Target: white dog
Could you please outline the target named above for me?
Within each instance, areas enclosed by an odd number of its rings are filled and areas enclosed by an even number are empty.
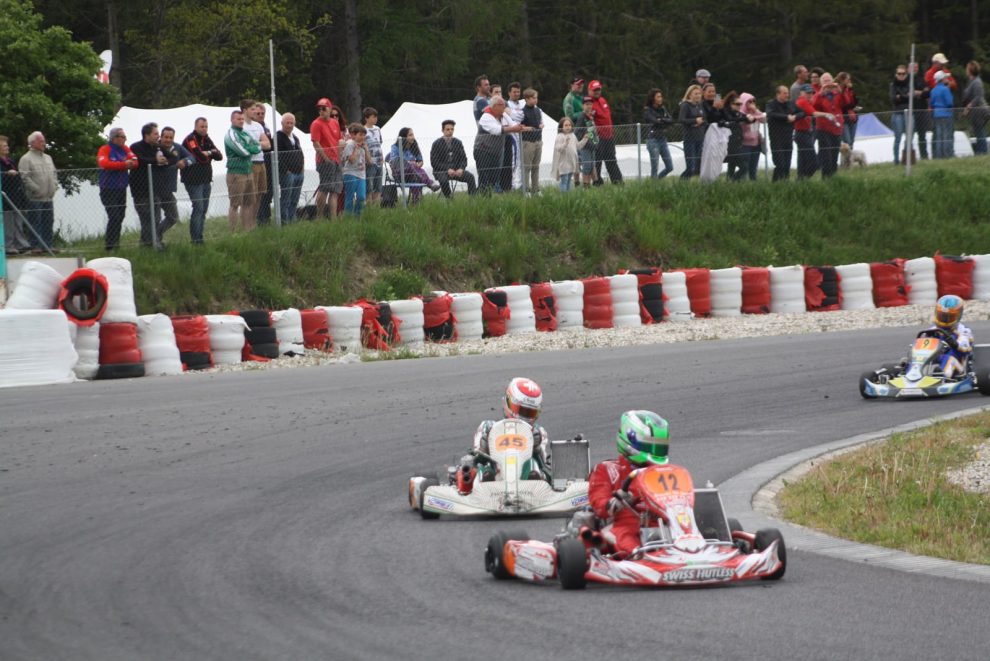
[[[842,142],[840,146],[840,152],[841,158],[840,163],[840,167],[847,169],[854,167],[864,167],[868,165],[868,161],[865,153],[860,150],[851,149],[847,143]]]

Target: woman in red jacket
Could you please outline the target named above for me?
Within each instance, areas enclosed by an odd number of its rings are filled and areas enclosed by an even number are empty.
[[[835,80],[842,95],[843,125],[842,141],[849,145],[851,149],[854,143],[858,118],[856,112],[859,108],[859,104],[853,86],[853,82],[850,74],[846,72],[841,72],[836,75]]]

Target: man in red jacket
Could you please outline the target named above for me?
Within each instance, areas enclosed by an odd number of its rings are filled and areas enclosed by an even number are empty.
[[[934,78],[937,72],[942,71],[948,76],[942,80],[949,88],[954,93],[957,88],[957,84],[948,66],[948,58],[942,53],[937,53],[931,58],[932,65],[927,71],[924,76],[925,81],[928,88],[934,89],[936,82]]]
[[[602,83],[597,80],[592,80],[589,84],[589,94],[593,100],[594,120],[599,138],[599,142],[596,151],[596,162],[599,179],[596,184],[602,183],[601,175],[603,162],[607,169],[611,183],[622,183],[622,175],[616,160],[616,153],[613,127],[610,107],[607,101],[602,95]]]
[[[843,96],[830,73],[825,72],[820,77],[820,91],[813,97],[812,105],[816,111],[827,113],[833,116],[833,121],[819,120],[815,122],[820,166],[823,179],[833,176],[837,169],[841,138],[843,130],[843,121],[842,110]]]
[[[617,439],[618,459],[601,462],[592,470],[589,480],[589,501],[597,518],[612,524],[602,532],[603,537],[613,546],[616,552],[627,555],[640,546],[640,514],[630,503],[637,500],[637,495],[622,490],[623,483],[633,470],[653,464],[666,464],[668,460],[668,422],[655,413],[643,410],[632,410],[622,414]]]

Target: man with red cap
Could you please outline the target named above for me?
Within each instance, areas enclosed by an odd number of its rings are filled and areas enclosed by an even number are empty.
[[[332,102],[327,98],[322,98],[316,103],[320,115],[311,123],[310,130],[311,137],[316,153],[316,164],[320,179],[316,195],[317,217],[323,218],[328,205],[330,217],[337,217],[338,198],[343,186],[338,147],[341,139],[340,125],[336,119],[331,118]]]
[[[604,163],[612,183],[622,183],[622,175],[617,163],[614,136],[610,106],[602,94],[602,83],[597,80],[592,80],[588,85],[589,95],[593,99],[594,117],[594,123],[598,130],[599,141],[596,153],[596,161],[599,180],[595,184],[601,184],[601,165]]]

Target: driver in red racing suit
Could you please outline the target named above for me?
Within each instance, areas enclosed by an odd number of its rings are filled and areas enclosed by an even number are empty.
[[[602,537],[613,546],[616,552],[627,555],[640,546],[640,514],[629,504],[637,500],[636,495],[622,490],[623,483],[633,470],[652,464],[666,464],[668,460],[668,422],[652,411],[634,410],[622,414],[617,439],[619,458],[598,463],[592,471],[589,480],[589,501],[596,515],[601,521],[611,524],[611,529],[605,528],[602,532]]]

